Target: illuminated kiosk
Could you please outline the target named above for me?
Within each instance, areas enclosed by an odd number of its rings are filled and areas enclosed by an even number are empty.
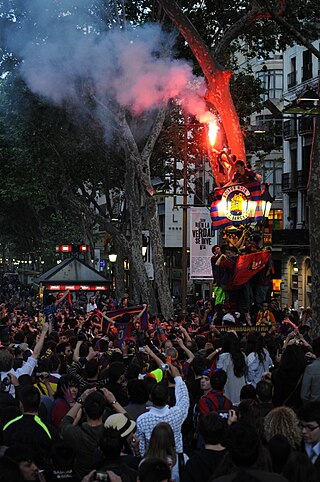
[[[111,287],[111,282],[95,269],[76,258],[72,257],[73,258],[67,258],[58,265],[49,270],[36,279],[36,283],[42,286],[46,294],[49,292],[58,292],[68,290],[76,292],[81,291],[86,292],[109,291]]]

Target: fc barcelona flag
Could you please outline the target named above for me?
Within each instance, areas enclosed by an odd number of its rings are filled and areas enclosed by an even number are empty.
[[[116,327],[121,329],[124,333],[124,337],[130,337],[130,327],[128,322],[124,322],[123,315],[127,314],[132,316],[137,315],[143,310],[143,306],[133,306],[128,308],[123,308],[105,313],[105,315],[114,320]],[[140,323],[141,330],[148,330],[148,309],[146,309],[139,319]],[[103,334],[106,334],[108,330],[108,321],[103,318],[103,323],[102,330]]]
[[[269,251],[261,251],[252,253],[239,256],[236,262],[234,275],[233,278],[233,286],[240,286],[250,280],[251,278],[265,267],[269,261],[271,256]]]
[[[257,181],[243,184],[234,184],[227,187],[217,188],[214,191],[213,201],[211,205],[210,215],[212,220],[212,226],[214,230],[222,229],[230,225],[240,225],[257,221],[261,221],[264,219],[262,207],[262,199],[261,184]]]

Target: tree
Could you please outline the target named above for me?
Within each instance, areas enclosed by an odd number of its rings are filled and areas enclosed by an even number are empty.
[[[243,2],[242,8],[237,11],[238,17],[229,27],[223,36],[220,35],[212,49],[212,54],[206,46],[195,28],[175,2],[170,0],[157,0],[177,27],[187,42],[198,62],[206,78],[208,87],[207,98],[215,107],[220,115],[225,128],[229,146],[237,154],[244,154],[241,132],[230,93],[229,82],[231,73],[223,69],[218,63],[216,59],[229,49],[232,42],[241,35],[245,35],[249,27],[262,19],[272,19],[280,29],[276,31],[279,46],[284,46],[289,43],[295,41],[302,44],[320,59],[320,52],[312,45],[311,41],[319,36],[319,24],[316,17],[317,8],[313,1],[303,5],[299,2],[288,2],[281,0],[275,5],[271,2],[265,0],[248,2]],[[315,138],[312,159],[312,173],[309,186],[308,195],[311,208],[310,213],[310,245],[312,276],[312,293],[314,316],[315,321],[313,329],[315,335],[320,336],[320,252],[319,248],[320,236],[317,226],[320,221],[320,192],[319,188],[320,176],[320,123],[315,121]],[[232,134],[237,142],[231,142]]]
[[[141,299],[149,304],[151,312],[157,312],[155,293],[146,272],[142,255],[142,229],[150,229],[156,285],[162,313],[168,318],[172,313],[172,302],[165,271],[156,200],[154,199],[150,172],[150,158],[165,117],[166,98],[148,107],[139,106],[130,110],[126,104],[116,97],[127,95],[125,88],[117,92],[117,78],[109,78],[108,89],[102,93],[101,88],[108,69],[112,69],[117,57],[113,56],[105,68],[103,64],[105,51],[101,49],[105,40],[118,56],[121,41],[123,50],[125,34],[114,33],[114,37],[104,37],[101,18],[88,2],[79,2],[67,12],[62,2],[47,2],[47,9],[40,8],[33,2],[26,2],[24,11],[14,8],[14,1],[9,3],[12,16],[8,13],[5,19],[16,35],[11,34],[11,42],[6,50],[6,57],[14,59],[13,65],[18,67],[31,90],[38,95],[41,104],[46,97],[73,118],[73,126],[80,125],[82,133],[87,130],[86,141],[91,130],[88,123],[101,134],[92,136],[92,140],[108,139],[103,149],[99,141],[99,163],[93,163],[94,169],[85,171],[84,164],[77,159],[77,170],[70,155],[73,145],[64,143],[57,129],[53,138],[44,132],[41,140],[53,154],[63,176],[65,187],[62,192],[72,205],[88,219],[93,219],[111,234],[114,245],[122,256],[129,256],[137,302]],[[78,45],[77,55],[86,55],[85,49],[95,55],[95,48],[101,48],[100,68],[105,69],[98,80],[93,78],[96,72],[80,71],[86,61],[83,56],[80,62],[74,60],[73,78],[68,81],[56,74],[61,70],[66,73],[70,59],[74,58],[71,43],[57,50],[57,46],[66,33],[77,40],[72,46]],[[123,172],[123,180],[117,185],[126,195],[125,223],[112,223],[112,202],[110,195],[112,185],[107,175],[111,170]],[[125,27],[125,14],[117,8],[115,17],[118,27]],[[161,30],[153,27],[153,32],[156,36],[157,50],[161,52]],[[43,63],[48,58],[56,67],[43,73]],[[187,66],[180,66],[176,61],[176,65],[187,77],[191,75],[191,69]],[[99,205],[97,198],[99,194],[106,195],[106,205]],[[150,57],[150,64],[155,62],[157,54],[148,51],[144,54]],[[134,42],[140,42],[133,30],[130,35]],[[28,56],[28,49],[33,51],[33,59]],[[80,26],[85,29],[86,35],[81,32]],[[110,25],[103,24],[105,29],[110,29]],[[125,76],[123,82],[131,80]],[[82,154],[87,152],[83,145]],[[19,59],[25,60],[19,66]],[[92,58],[86,59],[92,64]],[[78,14],[81,8],[81,19]],[[81,154],[78,148],[75,153]],[[111,162],[112,157],[117,158]]]

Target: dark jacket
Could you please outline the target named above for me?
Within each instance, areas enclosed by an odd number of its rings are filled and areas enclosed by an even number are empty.
[[[60,427],[61,433],[65,441],[69,442],[74,448],[76,455],[74,468],[76,473],[82,478],[95,468],[91,465],[94,463],[93,458],[93,454],[98,447],[104,430],[104,426],[103,424],[93,427],[86,422],[81,425],[72,426],[73,418],[67,415],[62,419]]]
[[[25,445],[30,446],[39,457],[37,461],[40,465],[40,469],[47,465],[50,458],[50,453],[53,442],[57,439],[57,432],[51,425],[43,423],[39,417],[33,415],[25,414],[19,416],[5,424],[3,428],[3,443],[8,446],[19,445]]]
[[[187,462],[182,473],[181,482],[203,482],[209,480],[210,477],[215,471],[226,453],[226,450],[219,451],[206,449],[202,449],[190,458]]]

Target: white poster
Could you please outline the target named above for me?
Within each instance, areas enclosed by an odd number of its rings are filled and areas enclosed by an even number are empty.
[[[209,208],[203,207],[192,207],[190,210],[190,279],[212,279],[211,261],[214,232],[211,227],[211,221]]]
[[[146,249],[144,256],[144,263],[145,267],[149,280],[154,280],[154,268],[152,258],[152,249],[150,239],[150,235],[149,230],[144,230],[142,231],[143,239],[143,244]]]

